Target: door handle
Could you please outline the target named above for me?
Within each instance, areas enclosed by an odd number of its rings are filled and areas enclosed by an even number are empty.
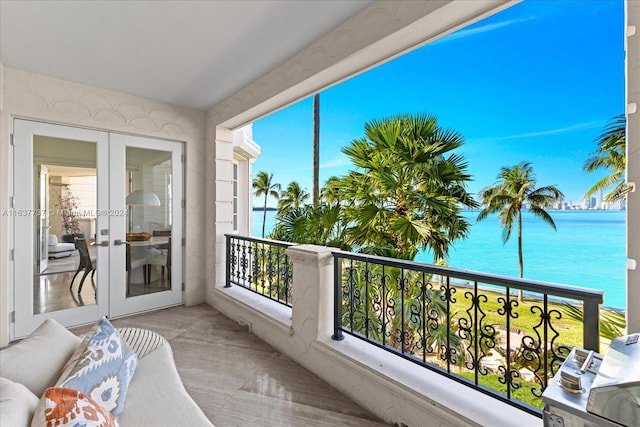
[[[101,241],[99,244],[99,246],[104,247],[108,247],[109,245],[109,241]]]
[[[125,240],[125,241],[120,240],[122,239],[116,239],[118,240],[114,240],[114,246],[127,245],[129,244],[129,242]]]

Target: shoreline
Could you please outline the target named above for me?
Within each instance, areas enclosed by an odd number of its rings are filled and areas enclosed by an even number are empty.
[[[552,211],[558,230],[554,231],[546,224],[528,213],[524,220],[524,258],[525,276],[529,279],[601,290],[605,291],[605,301],[602,306],[619,313],[626,311],[626,249],[625,245],[626,221],[626,211],[598,210]],[[497,219],[475,223],[474,211],[466,211],[462,213],[472,225],[467,239],[455,241],[450,250],[447,265],[458,268],[518,278],[517,239],[513,238],[504,246],[501,237],[501,227]],[[262,212],[253,215],[252,236],[261,237]],[[433,257],[427,251],[422,251],[415,258],[415,262],[430,263]],[[267,212],[266,233],[273,228],[276,214]]]

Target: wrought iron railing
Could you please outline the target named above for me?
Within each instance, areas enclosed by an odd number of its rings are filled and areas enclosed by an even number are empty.
[[[335,266],[334,339],[343,339],[343,331],[409,360],[539,416],[542,393],[572,347],[576,345],[599,351],[599,306],[603,301],[603,292],[594,290],[507,277],[380,257],[338,251],[333,253]],[[581,304],[583,317],[582,334],[569,324],[563,308],[565,302]],[[519,301],[517,290],[525,291],[523,300]]]
[[[226,283],[225,287],[229,287],[233,284],[243,287],[287,306],[291,307],[291,297],[293,270],[293,265],[284,250],[293,244],[283,242],[226,234]]]

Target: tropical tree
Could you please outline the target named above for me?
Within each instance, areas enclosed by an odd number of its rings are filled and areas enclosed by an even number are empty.
[[[332,205],[339,204],[341,203],[340,194],[340,180],[337,176],[332,176],[328,178],[324,185],[321,189],[320,194],[321,203]]]
[[[456,131],[440,127],[434,115],[416,114],[373,120],[365,124],[365,136],[354,141],[342,150],[357,168],[331,185],[340,190],[337,196],[344,206],[345,221],[350,225],[348,232],[351,245],[363,252],[412,260],[420,250],[431,249],[435,260],[446,258],[451,242],[468,234],[469,223],[461,215],[462,208],[479,206],[466,190],[466,183],[470,180],[464,156],[452,152],[464,143],[463,137]]]
[[[313,196],[312,202],[314,207],[318,207],[320,202],[319,172],[319,157],[320,135],[320,116],[319,112],[320,106],[320,95],[316,94],[313,99],[313,190],[312,188]]]
[[[263,225],[262,228],[262,236],[264,239],[265,229],[267,205],[267,200],[269,195],[277,199],[279,198],[279,191],[281,187],[279,183],[273,183],[273,174],[269,174],[264,171],[260,171],[254,180],[252,185],[254,190],[254,195],[257,197],[264,195]]]
[[[277,215],[281,216],[285,214],[294,207],[296,209],[302,207],[304,203],[310,196],[306,189],[303,189],[297,181],[292,181],[285,190],[281,191],[279,198]]]
[[[316,208],[308,204],[303,207],[291,209],[283,215],[277,217],[277,223],[269,237],[272,239],[303,244],[313,244],[340,248],[348,251],[352,250],[345,233],[347,228],[342,216],[342,207],[337,204],[330,206],[326,204],[322,204]]]
[[[625,145],[626,141],[626,118],[624,113],[613,118],[609,121],[602,134],[597,137],[595,141],[598,147],[585,162],[584,167],[585,172],[593,172],[599,170],[605,170],[611,173],[594,184],[585,194],[585,198],[590,197],[600,190],[604,190],[613,186],[613,189],[605,196],[604,200],[608,202],[616,201],[621,199],[633,188],[625,183],[626,157]]]
[[[292,207],[284,212],[279,212],[276,219],[276,225],[268,237],[272,239],[303,244],[313,244],[336,247],[346,250],[351,250],[346,233],[347,226],[343,214],[343,207],[340,203],[337,186],[338,178],[330,177],[321,190],[321,203],[317,207],[309,205],[297,207]]]
[[[548,186],[536,188],[536,179],[532,166],[529,162],[523,162],[512,167],[502,167],[495,184],[482,190],[481,192],[483,208],[477,217],[477,221],[483,220],[493,213],[499,213],[498,218],[502,225],[502,240],[506,244],[511,237],[513,225],[517,225],[519,271],[521,279],[523,275],[522,224],[522,211],[528,204],[528,210],[535,216],[540,218],[548,224],[555,230],[556,226],[552,218],[546,210],[564,198],[563,193],[554,186]],[[519,301],[522,301],[522,290],[519,290]]]

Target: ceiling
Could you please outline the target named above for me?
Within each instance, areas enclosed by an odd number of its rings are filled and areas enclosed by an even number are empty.
[[[266,73],[371,4],[373,0],[326,1],[322,0],[190,1],[105,1],[26,1],[0,0],[0,62],[5,66],[202,110],[208,110]]]

